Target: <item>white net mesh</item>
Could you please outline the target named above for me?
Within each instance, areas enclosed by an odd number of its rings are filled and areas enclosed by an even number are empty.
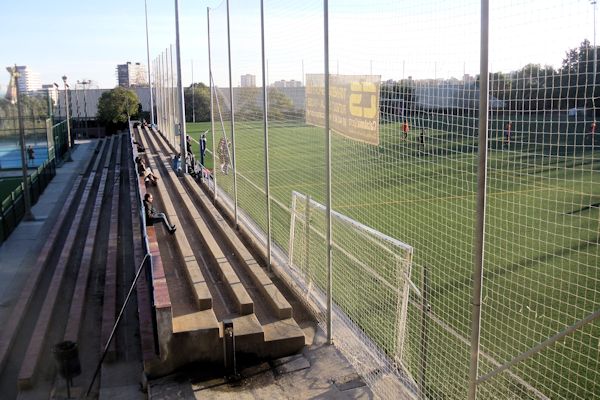
[[[414,248],[411,289],[404,324],[396,290],[406,283],[397,274],[397,260],[367,247],[361,233],[334,224],[334,242],[349,247],[333,248],[333,303],[339,314],[334,321],[334,337],[348,327],[360,327],[355,336],[372,346],[373,364],[357,357],[354,361],[377,393],[393,398],[394,388],[378,368],[399,355],[398,328],[406,326],[398,372],[412,392],[431,398],[463,398],[467,397],[472,312],[474,231],[479,129],[479,101],[482,95],[479,74],[481,2],[428,0],[416,2],[329,1],[329,42],[332,210]],[[488,165],[485,253],[479,364],[477,389],[480,398],[594,398],[599,392],[598,321],[576,324],[598,311],[600,191],[597,160],[598,53],[595,44],[595,2],[517,0],[492,4],[490,11]],[[324,18],[322,1],[265,1],[268,133],[263,128],[263,96],[260,39],[260,2],[230,1],[232,62],[229,66],[226,3],[210,10],[210,23],[213,84],[214,152],[229,160],[226,175],[217,161],[213,170],[218,192],[228,196],[263,234],[270,222],[273,247],[289,251],[294,272],[305,277],[305,289],[324,293],[325,253],[322,236],[307,232],[302,199],[289,204],[293,192],[302,193],[321,205],[326,201],[326,140],[324,126]],[[266,221],[264,136],[268,135],[271,221]],[[174,86],[170,60],[165,57],[159,94],[168,96]],[[163,123],[170,123],[176,99],[163,100]],[[371,272],[359,277],[345,269],[345,265],[360,265]],[[311,231],[323,228],[322,215],[314,209]],[[352,350],[352,338],[335,344]],[[494,371],[512,360],[518,360],[497,375]],[[560,332],[566,333],[559,341],[547,341]],[[221,138],[226,139],[224,151],[217,149]],[[229,67],[234,87],[230,92]]]
[[[332,213],[332,238],[334,282],[333,291],[335,292],[336,306],[344,313],[360,332],[374,342],[379,350],[398,362],[402,362],[402,350],[404,344],[412,251],[411,247],[399,241],[382,234],[337,212]],[[316,300],[322,313],[327,312],[322,303],[323,295],[327,290],[327,271],[322,261],[326,258],[327,247],[326,242],[326,207],[297,192],[293,192],[292,197],[289,250],[289,266],[296,269],[305,279],[305,296]]]

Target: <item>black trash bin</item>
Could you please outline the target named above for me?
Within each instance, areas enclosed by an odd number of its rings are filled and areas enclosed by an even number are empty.
[[[55,359],[59,374],[68,381],[81,374],[81,367],[78,352],[78,347],[77,343],[70,341],[65,341],[57,344],[53,347],[52,351]]]

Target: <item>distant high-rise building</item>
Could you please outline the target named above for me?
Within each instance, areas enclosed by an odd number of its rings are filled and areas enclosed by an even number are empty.
[[[23,93],[28,92],[36,91],[41,89],[41,82],[40,77],[38,73],[33,71],[27,66],[16,66],[17,70],[19,74],[18,81],[18,85],[19,91]]]
[[[43,84],[42,87],[41,91],[45,94],[47,93],[51,100],[53,105],[57,104],[58,96],[58,86],[54,84]]]
[[[117,65],[117,75],[118,85],[123,87],[142,86],[148,86],[146,71],[144,64],[139,63],[134,63],[128,62],[124,64]]]
[[[255,75],[247,74],[243,75],[241,75],[241,87],[256,87],[256,79]]]
[[[279,88],[296,87],[302,87],[302,82],[294,80],[280,80],[275,82],[270,86]]]

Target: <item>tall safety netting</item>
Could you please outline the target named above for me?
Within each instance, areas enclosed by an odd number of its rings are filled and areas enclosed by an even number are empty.
[[[210,54],[211,58],[210,73],[212,104],[212,118],[214,122],[214,129],[212,135],[213,152],[215,159],[213,174],[217,192],[222,191],[233,200],[235,196],[234,189],[234,172],[233,165],[235,161],[233,151],[233,121],[231,109],[232,104],[231,100],[229,79],[228,26],[227,4],[224,0],[220,5],[209,10],[210,45]]]
[[[490,12],[493,24],[490,33],[490,80],[491,98],[499,105],[490,109],[486,247],[482,318],[481,349],[501,363],[511,365],[507,370],[485,363],[480,367],[480,375],[485,378],[478,386],[481,394],[496,398],[504,396],[506,385],[517,393],[526,384],[535,389],[532,397],[587,399],[597,397],[600,392],[600,365],[598,357],[599,322],[589,318],[600,311],[600,294],[599,208],[600,182],[598,172],[598,150],[595,122],[598,118],[598,54],[594,43],[596,2],[544,1],[518,1],[507,4],[493,4]],[[536,32],[541,32],[548,47],[526,40]],[[525,47],[526,51],[514,51],[516,45]],[[509,379],[512,374],[521,380]]]
[[[51,119],[54,111],[54,101],[49,95],[48,91],[29,91],[18,94],[21,102],[21,116],[19,120],[18,103],[11,99],[0,99],[0,169],[20,169],[22,160],[20,137],[20,127],[22,128],[25,149],[26,163],[29,168],[41,166],[44,162],[52,160],[55,156],[54,143],[54,136],[52,132],[53,120]]]
[[[264,1],[267,109],[263,109],[260,2],[230,1],[230,44],[228,40],[226,2],[209,11],[215,154],[220,160],[214,167],[217,195],[236,206],[258,235],[264,235],[270,226],[274,251],[285,255],[290,273],[301,278],[322,325],[326,327],[327,254],[324,210],[331,189],[334,343],[341,349],[356,349],[343,332],[366,345],[375,362],[361,371],[361,357],[349,357],[377,395],[393,399],[403,385],[405,393],[423,398],[467,398],[470,384],[481,398],[592,398],[600,393],[598,355],[600,299],[598,288],[600,193],[597,161],[598,55],[595,39],[595,2],[522,0],[491,5],[489,24],[483,20],[479,0],[398,2],[329,1],[328,32],[325,36],[323,2]],[[483,239],[484,256],[480,335],[473,340],[473,308],[475,243]],[[378,238],[387,238],[410,247],[410,258],[400,251],[371,251],[378,239],[362,234],[364,226]],[[476,212],[478,174],[487,172],[485,215]],[[484,92],[480,68],[481,45],[489,48],[489,93]],[[271,220],[266,219],[265,137],[268,141]],[[482,134],[487,136],[487,165],[485,171],[477,169]],[[331,187],[327,179],[327,124],[330,128]],[[325,92],[325,38],[328,42],[329,98]],[[476,237],[475,222],[485,216],[485,236]],[[481,43],[482,23],[489,27],[489,45]],[[468,378],[476,359],[478,366],[475,382]],[[265,132],[263,112],[269,115]]]
[[[260,1],[235,0],[230,2],[230,41],[232,58],[231,69],[233,84],[234,113],[235,129],[235,166],[238,204],[240,208],[250,215],[251,219],[258,225],[263,232],[267,232],[267,212],[265,182],[265,141],[264,134],[262,64],[260,35],[261,29]]]

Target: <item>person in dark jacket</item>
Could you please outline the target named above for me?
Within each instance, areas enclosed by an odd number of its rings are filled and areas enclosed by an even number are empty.
[[[146,220],[147,224],[149,222],[153,223],[155,222],[162,221],[168,229],[170,233],[174,233],[176,231],[176,227],[169,222],[167,217],[164,213],[160,213],[155,210],[153,206],[153,197],[150,193],[146,193],[144,197],[143,203],[145,210]]]

